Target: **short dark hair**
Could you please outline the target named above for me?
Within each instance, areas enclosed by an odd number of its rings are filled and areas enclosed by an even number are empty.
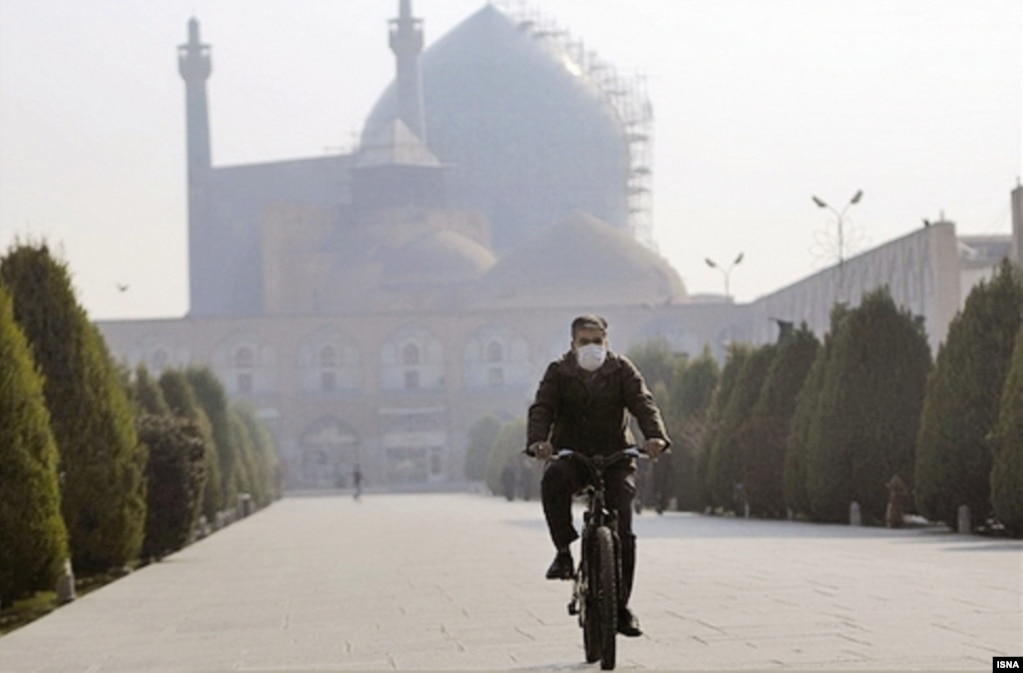
[[[608,323],[603,317],[593,314],[585,314],[574,319],[571,325],[571,335],[573,340],[580,329],[599,329],[606,334],[608,327]]]

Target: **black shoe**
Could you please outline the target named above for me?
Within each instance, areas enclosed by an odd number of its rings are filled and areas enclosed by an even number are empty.
[[[619,610],[617,618],[617,632],[628,637],[637,637],[642,635],[638,620],[626,606]]]
[[[569,550],[559,551],[546,573],[546,579],[551,580],[571,580],[574,576],[574,565],[572,556]]]

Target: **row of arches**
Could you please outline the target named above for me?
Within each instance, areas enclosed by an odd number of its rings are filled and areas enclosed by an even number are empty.
[[[444,344],[438,336],[427,328],[405,328],[385,339],[371,355],[357,341],[341,329],[323,328],[300,340],[294,355],[284,352],[264,335],[253,331],[240,331],[230,334],[215,345],[209,359],[214,370],[222,377],[231,393],[246,395],[275,392],[278,388],[278,358],[294,359],[298,391],[307,394],[357,392],[366,387],[366,376],[377,376],[382,390],[434,390],[443,388],[451,352],[458,347]],[[534,376],[528,343],[520,333],[511,328],[494,327],[477,330],[462,345],[464,384],[467,388],[502,387],[525,384]],[[154,371],[187,364],[191,355],[175,348],[174,339],[152,336],[140,342],[136,360],[144,362]],[[367,361],[368,354],[377,362]]]

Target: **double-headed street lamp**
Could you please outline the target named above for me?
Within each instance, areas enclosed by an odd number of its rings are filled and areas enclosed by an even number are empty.
[[[818,207],[830,210],[836,217],[837,222],[838,268],[838,290],[836,299],[843,302],[845,298],[844,264],[845,258],[845,244],[844,217],[847,210],[861,200],[863,195],[863,190],[859,189],[851,198],[847,204],[839,211],[815,195],[812,196],[812,200]]]
[[[815,195],[811,197],[813,201],[818,207],[827,209],[834,213],[837,219],[838,231],[838,256],[840,266],[844,261],[844,215],[849,208],[860,201],[863,195],[862,188],[853,195],[848,203],[839,211]]]
[[[709,267],[717,269],[723,274],[725,286],[725,296],[729,299],[731,298],[730,294],[729,281],[730,275],[735,266],[742,262],[745,253],[740,252],[733,262],[725,269],[709,258],[705,258],[705,262]]]

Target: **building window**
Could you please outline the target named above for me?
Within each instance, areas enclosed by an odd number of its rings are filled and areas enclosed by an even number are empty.
[[[328,345],[323,347],[320,352],[320,366],[323,368],[336,368],[338,365],[338,356],[337,352],[333,347]]]
[[[323,371],[321,374],[321,390],[325,392],[333,392],[337,390],[336,372],[332,371]]]
[[[404,385],[405,389],[412,390],[419,389],[419,372],[416,370],[406,370],[404,376]]]
[[[493,387],[499,387],[504,384],[503,369],[500,367],[489,367],[487,375],[488,384]]]
[[[402,363],[406,366],[415,366],[420,364],[420,349],[414,344],[408,344],[403,348],[402,355]]]
[[[255,361],[254,354],[251,348],[247,347],[240,347],[236,353],[235,360],[235,367],[239,369],[250,369],[254,367]]]
[[[503,349],[500,343],[494,342],[490,342],[486,348],[486,361],[489,363],[497,363],[503,361]]]
[[[439,447],[434,447],[430,453],[430,474],[433,476],[439,476],[443,474],[443,449]]]
[[[251,394],[253,389],[252,373],[248,372],[238,373],[237,382],[238,392],[242,394]]]

